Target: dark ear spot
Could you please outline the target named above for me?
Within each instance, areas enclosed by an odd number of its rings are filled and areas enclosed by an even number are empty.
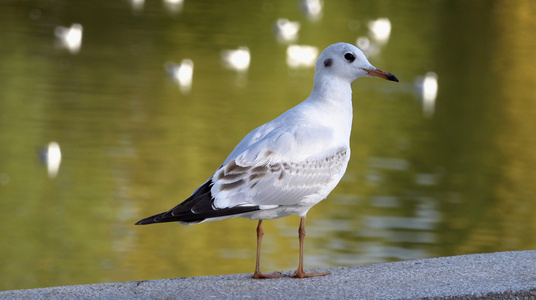
[[[330,67],[332,65],[333,61],[331,58],[329,58],[324,61],[324,66],[326,67]]]

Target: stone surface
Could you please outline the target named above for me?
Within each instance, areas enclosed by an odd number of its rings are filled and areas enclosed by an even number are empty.
[[[478,254],[408,261],[361,266],[328,269],[332,274],[327,276],[304,279],[294,279],[287,277],[277,279],[257,280],[251,279],[251,274],[240,274],[143,281],[95,284],[8,291],[0,292],[0,299],[536,299],[536,251],[519,251],[485,254]]]

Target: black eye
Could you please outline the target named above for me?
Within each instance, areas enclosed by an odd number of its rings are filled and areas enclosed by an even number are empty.
[[[355,60],[355,56],[351,53],[346,53],[344,56],[344,57],[347,61],[352,62]]]

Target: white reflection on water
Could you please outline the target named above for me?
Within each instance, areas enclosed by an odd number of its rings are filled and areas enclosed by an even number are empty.
[[[301,5],[302,9],[307,16],[310,20],[315,21],[319,20],[321,18],[324,4],[322,0],[302,0]]]
[[[287,47],[286,56],[287,65],[292,68],[306,67],[310,67],[314,66],[317,57],[319,53],[318,47],[303,45],[291,45]]]
[[[249,48],[244,46],[242,46],[237,49],[233,50],[222,50],[221,56],[223,63],[226,67],[240,72],[244,72],[248,70],[250,63],[251,58]]]
[[[391,30],[391,24],[389,19],[387,18],[379,18],[379,19],[371,21],[368,22],[368,26],[370,35],[374,40],[381,44],[385,44],[388,40],[390,36]]]
[[[436,73],[432,72],[427,72],[424,77],[417,77],[415,81],[415,88],[421,99],[423,108],[423,114],[427,117],[432,117],[435,112],[435,104],[438,91],[438,77]]]
[[[141,13],[143,11],[145,0],[130,0],[130,3],[134,14],[137,15]]]
[[[382,46],[386,44],[390,36],[391,30],[391,24],[388,18],[380,18],[376,20],[369,21],[367,25],[369,29],[368,36],[359,36],[356,41],[356,46],[360,48],[367,56],[371,57],[375,56],[379,54],[382,48]]]
[[[181,12],[184,4],[184,0],[163,0],[163,3],[164,7],[169,13],[176,14]]]
[[[75,54],[79,52],[82,44],[83,28],[81,24],[74,23],[69,27],[57,26],[54,31],[54,33],[58,40],[60,46],[66,48],[71,54]]]
[[[190,92],[193,80],[193,72],[194,64],[191,59],[182,59],[181,63],[177,64],[173,62],[169,62],[165,63],[165,68],[168,74],[174,82],[178,84],[182,93],[186,94]]]
[[[282,43],[296,41],[300,27],[300,23],[296,21],[290,21],[287,19],[278,19],[274,25],[274,29],[278,42]]]
[[[52,141],[44,148],[40,152],[40,158],[45,165],[46,165],[48,174],[50,178],[56,178],[61,162],[62,157],[60,147],[58,143],[54,141]]]

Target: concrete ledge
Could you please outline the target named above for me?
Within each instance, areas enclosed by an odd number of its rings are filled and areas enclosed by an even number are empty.
[[[520,251],[485,254],[479,254],[408,261],[361,266],[329,269],[333,273],[329,276],[304,279],[285,278],[262,280],[254,280],[250,278],[251,274],[240,274],[129,282],[109,283],[8,291],[0,292],[0,299],[204,299],[208,298],[215,299],[483,299],[536,299],[536,251]]]

